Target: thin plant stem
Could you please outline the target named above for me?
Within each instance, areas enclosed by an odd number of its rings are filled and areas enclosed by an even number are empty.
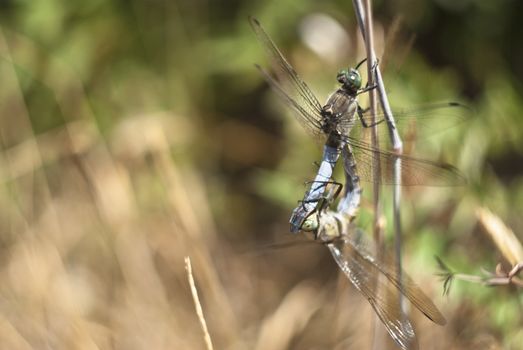
[[[396,154],[401,155],[403,147],[401,139],[397,130],[386,92],[379,66],[376,63],[376,57],[373,42],[373,32],[371,0],[365,0],[365,7],[363,7],[361,0],[353,0],[353,4],[360,29],[365,42],[369,80],[369,84],[376,84],[378,90],[380,101],[386,120],[393,149]],[[401,217],[400,207],[401,201],[401,158],[396,158],[394,162],[393,173],[393,219],[395,242],[396,270],[398,274],[398,281],[402,279],[401,273],[402,269],[401,256],[402,256]],[[381,216],[381,210],[379,210],[379,185],[377,181],[380,175],[379,168],[375,169],[373,174],[374,178],[374,206],[375,210],[374,235],[378,249],[378,258],[382,249]],[[374,124],[376,107],[375,94],[373,89],[369,93],[371,111]],[[378,148],[376,125],[372,133],[372,141],[373,147]],[[399,293],[399,302],[403,311],[405,310],[403,293]],[[380,334],[375,333],[374,342],[374,347],[379,347],[378,341],[381,339]],[[379,159],[376,163],[376,157],[374,157],[374,165],[379,164]],[[402,316],[406,317],[404,311]]]
[[[384,246],[383,231],[381,225],[382,208],[380,198],[380,184],[381,170],[379,156],[378,152],[374,152],[372,160],[373,162],[373,198],[374,218],[373,233],[375,244],[377,248],[377,259],[381,260],[384,253]],[[373,86],[376,84],[374,70],[376,66],[376,57],[373,49],[374,45],[373,23],[371,1],[365,0],[364,34],[367,63],[368,86]],[[378,149],[379,142],[376,121],[377,102],[376,95],[376,89],[369,90],[369,106],[373,128],[371,128],[371,142],[373,149]],[[385,341],[385,335],[379,319],[375,314],[374,321],[373,349],[380,349],[384,347]],[[378,276],[378,278],[383,278],[383,276]]]
[[[380,183],[381,171],[379,158],[379,154],[375,152],[373,154],[373,204],[375,213],[374,218],[374,239],[378,247],[382,250],[383,234],[380,223],[381,212],[382,210],[380,203]],[[371,86],[375,85],[375,79],[373,71],[376,64],[376,59],[373,47],[374,43],[372,18],[371,11],[371,4],[369,0],[366,0],[365,6],[366,14],[364,24],[367,32],[365,43],[367,59],[368,85]],[[370,110],[373,126],[371,129],[371,142],[374,149],[378,149],[379,142],[376,121],[377,101],[375,88],[369,91]]]
[[[401,197],[401,159],[397,158],[394,163],[393,176],[393,215],[395,238],[395,253],[397,262],[397,271],[401,271],[401,223],[400,219],[401,215],[400,209]],[[403,146],[400,135],[399,135],[388,99],[382,77],[379,64],[374,71],[380,102],[386,121],[393,150],[398,155],[402,155]],[[353,0],[353,4],[361,33],[365,41],[367,41],[366,37],[365,18],[364,9],[361,0]],[[371,46],[371,49],[374,53],[374,49]]]
[[[195,306],[196,313],[200,322],[201,327],[204,335],[204,339],[206,346],[207,350],[213,350],[213,347],[211,339],[206,323],[196,287],[193,275],[190,257],[186,256],[185,259],[185,266],[189,283],[191,290],[192,295]]]

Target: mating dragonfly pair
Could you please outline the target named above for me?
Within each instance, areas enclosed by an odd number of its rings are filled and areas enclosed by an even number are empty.
[[[256,66],[272,88],[293,111],[296,118],[312,137],[325,140],[322,160],[316,177],[300,203],[294,210],[290,220],[291,232],[314,232],[314,238],[327,246],[338,265],[351,282],[367,299],[391,336],[402,349],[412,349],[417,347],[416,337],[409,320],[403,315],[399,300],[399,293],[403,294],[418,309],[435,323],[443,325],[446,321],[433,303],[402,271],[400,280],[399,272],[377,261],[362,242],[354,238],[357,229],[351,222],[359,206],[361,193],[360,180],[372,181],[373,158],[381,163],[380,183],[389,184],[400,181],[402,185],[443,185],[463,183],[463,178],[453,166],[393,153],[362,141],[362,133],[365,128],[372,127],[384,121],[383,116],[377,116],[376,123],[358,104],[357,97],[373,87],[362,87],[362,79],[358,69],[364,60],[354,68],[340,71],[336,77],[341,86],[327,99],[326,105],[321,105],[306,83],[301,79],[256,19],[251,17],[250,24],[270,59],[274,76],[260,67]],[[467,108],[457,103],[440,103],[393,113],[399,122],[421,121],[445,114],[460,117],[456,110]],[[329,208],[341,192],[342,185],[332,181],[333,170],[341,155],[343,159],[346,184],[344,195],[335,212]],[[401,169],[401,181],[393,178],[394,163],[399,161]]]

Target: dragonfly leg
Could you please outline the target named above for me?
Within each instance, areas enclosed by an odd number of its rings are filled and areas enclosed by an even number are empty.
[[[312,183],[310,188],[306,193],[300,205],[293,210],[290,220],[291,228],[291,232],[295,233],[300,231],[305,220],[307,218],[316,210],[318,205],[324,205],[319,201],[325,199],[324,193],[333,174],[333,171],[340,154],[340,150],[337,148],[325,146],[322,161],[316,177]]]
[[[328,193],[323,195],[322,198],[327,200],[330,204],[331,203],[337,198],[343,187],[343,184],[334,180],[330,180],[326,181],[308,181],[307,180],[306,185],[311,185],[311,187],[315,185],[316,184],[322,185],[324,189],[324,194],[327,189],[327,188],[331,184],[334,189],[329,188],[329,189]],[[316,203],[319,199],[315,199],[311,201]],[[306,197],[308,196],[306,193]]]
[[[311,198],[310,189],[306,192],[303,200],[299,201],[299,205],[294,209],[290,220],[291,228],[291,232],[297,232],[301,230],[308,232],[317,230],[317,224],[319,221],[319,217],[329,208],[331,204],[337,198],[343,187],[341,183],[330,181],[317,181],[307,182],[311,185],[311,189],[315,188],[323,192],[319,198]]]
[[[369,84],[367,83],[364,89],[359,90],[357,93],[357,95],[361,94],[374,89],[378,87],[378,84],[375,83],[375,84],[369,86]],[[376,74],[376,70],[378,66],[379,62],[379,60],[377,60],[373,65],[371,69],[372,73],[373,74],[375,75]]]
[[[363,127],[368,128],[372,127],[381,123],[385,121],[385,119],[382,119],[373,123],[370,124],[365,121],[364,114],[365,113],[370,110],[370,107],[364,109],[359,106],[358,104],[357,112],[358,116]]]
[[[369,86],[367,83],[367,86],[364,88],[360,90],[356,93],[356,95],[360,95],[361,94],[369,91],[374,89],[378,87],[378,86],[379,85],[375,84]]]

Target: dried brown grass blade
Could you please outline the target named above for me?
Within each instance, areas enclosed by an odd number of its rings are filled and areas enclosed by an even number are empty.
[[[512,230],[505,225],[501,219],[486,208],[479,208],[476,212],[479,221],[484,228],[485,232],[489,235],[503,255],[510,263],[513,266],[523,261],[523,246]]]
[[[310,283],[305,281],[297,285],[287,294],[273,314],[268,317],[263,321],[255,349],[256,350],[268,349],[275,350],[282,350],[290,348],[292,339],[295,335],[300,333],[305,327],[316,311],[320,308],[324,301],[324,294],[319,291],[315,286]]]
[[[194,280],[191,263],[190,257],[186,256],[185,259],[185,266],[187,273],[188,280],[190,285],[192,295],[197,315],[200,322],[201,327],[204,334],[204,339],[206,346],[207,350],[212,350],[213,348],[211,339],[203,313],[203,309],[199,300],[198,294]]]

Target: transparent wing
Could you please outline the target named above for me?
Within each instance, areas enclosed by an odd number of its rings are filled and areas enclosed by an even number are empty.
[[[354,157],[356,160],[356,172],[360,177],[362,181],[372,182],[372,162],[374,156],[378,157],[381,168],[381,174],[380,181],[384,184],[396,184],[393,174],[396,159],[400,160],[401,177],[400,184],[406,186],[428,185],[433,186],[460,186],[465,184],[466,180],[459,170],[449,164],[436,162],[405,155],[397,155],[392,152],[376,148],[365,142],[346,135],[345,140],[351,147],[354,151]]]
[[[361,241],[357,241],[346,236],[328,244],[333,254],[331,246],[339,252],[335,258],[337,262],[350,279],[356,281],[361,280],[366,284],[376,278],[380,273],[386,277],[381,284],[393,286],[400,292],[420,311],[428,318],[437,324],[442,325],[446,324],[446,320],[431,300],[414,282],[403,270],[402,273],[402,281],[398,281],[398,276],[393,263],[389,263],[392,259],[387,259],[387,266],[378,263],[366,247],[367,240],[362,236],[358,236]],[[368,296],[372,297],[376,292],[378,288],[372,285],[366,285],[366,289],[371,293]],[[365,278],[362,276],[375,276],[371,278]]]
[[[416,139],[422,141],[449,129],[466,122],[471,118],[473,111],[470,107],[458,102],[447,101],[420,105],[407,108],[394,108],[392,112],[395,120],[396,127],[404,140],[407,138],[407,133],[416,135]],[[389,132],[383,111],[379,111],[376,116],[377,129],[381,145],[390,144],[389,139]],[[363,124],[368,125],[372,125],[372,119],[369,111],[366,111],[361,118],[363,122],[355,124],[351,132],[352,137],[359,140],[363,139],[364,132],[370,128],[365,128]],[[350,121],[342,120],[339,125],[349,124]]]
[[[418,349],[417,340],[412,326],[406,317],[402,315],[399,300],[399,293],[403,294],[413,305],[434,322],[441,325],[446,323],[444,318],[434,304],[423,292],[407,275],[403,273],[401,284],[394,270],[380,265],[375,260],[365,249],[363,244],[359,244],[347,238],[341,238],[327,245],[336,262],[357,290],[368,300],[390,335],[402,349]]]
[[[262,70],[263,75],[270,85],[274,88],[276,87],[276,92],[281,96],[285,96],[284,100],[288,104],[292,100],[293,110],[296,110],[295,106],[299,106],[300,113],[295,114],[302,125],[309,125],[306,129],[308,130],[320,127],[322,118],[321,113],[322,106],[305,82],[300,78],[296,72],[285,58],[272,40],[262,27],[258,20],[252,17],[249,17],[250,24],[258,39],[270,59],[273,70],[276,75],[277,79],[273,78],[269,74]],[[318,135],[319,130],[314,135]]]
[[[418,349],[417,340],[412,326],[407,318],[403,316],[400,308],[398,292],[394,290],[390,284],[381,282],[378,276],[378,271],[361,255],[356,251],[350,252],[340,244],[332,243],[327,245],[335,260],[354,286],[369,302],[392,338],[397,343],[401,349]],[[348,257],[349,254],[353,256]]]
[[[286,92],[281,85],[262,68],[260,66],[256,66],[270,86],[282,100],[294,113],[298,121],[307,132],[310,135],[317,140],[321,139],[324,135],[321,129],[321,124],[318,120],[318,117],[314,115],[311,111],[305,108],[301,105]]]

